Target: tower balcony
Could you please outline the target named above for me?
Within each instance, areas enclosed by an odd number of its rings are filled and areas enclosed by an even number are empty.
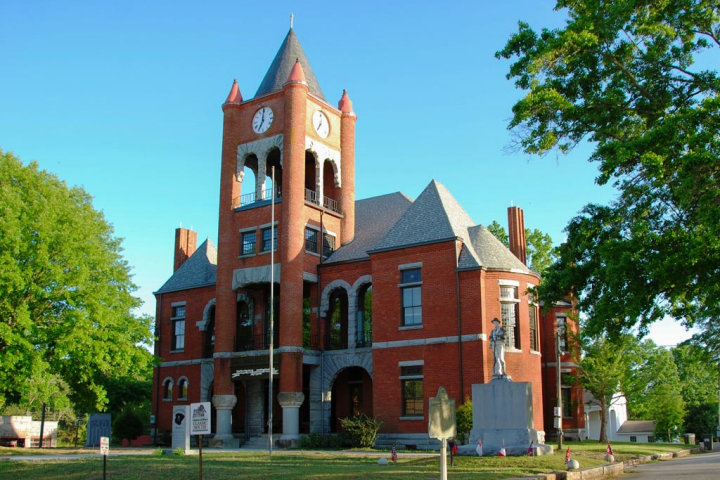
[[[329,197],[320,195],[319,193],[313,190],[305,188],[305,201],[314,204],[323,208],[339,214],[341,213],[338,204],[337,200],[333,199]]]
[[[262,191],[260,197],[254,192],[247,194],[241,195],[233,199],[233,208],[240,208],[257,203],[262,202],[269,202],[272,197],[272,189],[267,189]],[[282,195],[280,189],[277,189],[275,195],[276,201],[281,199]]]

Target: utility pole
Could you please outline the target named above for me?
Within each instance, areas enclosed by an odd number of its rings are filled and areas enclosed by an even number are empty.
[[[558,449],[563,450],[563,432],[562,421],[563,403],[562,399],[561,370],[561,356],[563,352],[563,345],[560,344],[564,342],[564,332],[566,327],[562,318],[558,317],[556,325],[556,354],[557,406],[554,413],[555,424],[558,434]]]

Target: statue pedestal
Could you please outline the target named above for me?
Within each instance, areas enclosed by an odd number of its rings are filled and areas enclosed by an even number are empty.
[[[527,455],[529,446],[532,441],[537,455],[552,454],[552,447],[544,444],[544,432],[534,430],[532,392],[532,385],[528,382],[513,382],[506,378],[495,378],[487,384],[472,384],[473,420],[473,425],[470,435],[470,442],[468,446],[474,454],[478,441],[482,441],[484,455],[496,455],[504,444],[507,455]]]

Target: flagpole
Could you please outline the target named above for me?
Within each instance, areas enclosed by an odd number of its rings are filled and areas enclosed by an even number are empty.
[[[269,370],[268,375],[269,379],[268,396],[268,446],[269,456],[272,456],[273,446],[273,373],[274,367],[273,362],[274,340],[274,267],[275,229],[274,225],[275,217],[275,186],[274,165],[271,168],[271,179],[272,183],[271,194],[271,215],[270,238],[270,298],[269,331]]]

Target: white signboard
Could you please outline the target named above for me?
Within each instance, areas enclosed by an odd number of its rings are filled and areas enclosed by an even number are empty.
[[[190,432],[191,435],[211,434],[211,406],[210,402],[201,402],[199,403],[191,403],[190,408],[191,413]]]
[[[109,454],[109,437],[105,437],[103,436],[101,437],[100,438],[100,454],[105,456]]]

